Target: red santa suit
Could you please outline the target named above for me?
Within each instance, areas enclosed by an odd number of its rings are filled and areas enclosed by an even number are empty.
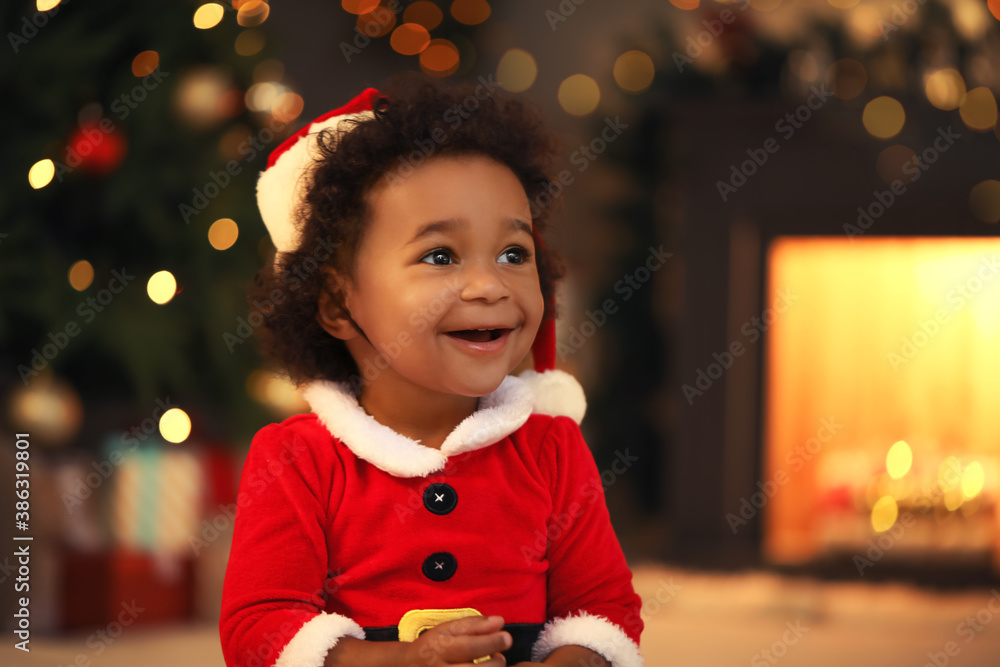
[[[638,644],[643,625],[630,573],[610,523],[599,473],[578,427],[586,406],[582,390],[572,377],[555,369],[554,321],[544,319],[531,350],[536,371],[506,378],[496,391],[479,399],[478,409],[452,431],[439,450],[424,446],[376,421],[364,411],[346,385],[317,381],[303,393],[314,412],[263,428],[253,440],[242,475],[233,543],[224,586],[220,628],[223,651],[228,667],[320,667],[341,636],[385,640],[403,636],[403,627],[416,609],[502,616],[515,639],[530,638],[530,659],[539,662],[561,645],[582,645],[602,655],[616,667],[642,667]],[[338,137],[372,116],[378,91],[369,88],[348,103],[305,125],[272,152],[257,187],[258,206],[279,255],[295,250],[301,241],[294,214],[304,199],[304,176],[315,164],[312,152],[319,131],[332,131]]]
[[[584,410],[583,392],[570,375],[554,370],[507,377],[495,392],[480,398],[478,409],[452,431],[439,450],[425,446],[377,422],[362,409],[346,384],[315,382],[303,393],[313,411],[263,428],[254,438],[243,472],[232,549],[225,580],[220,628],[224,656],[228,667],[320,667],[341,636],[364,638],[397,626],[406,612],[416,609],[473,609],[519,627],[544,624],[531,648],[531,659],[539,662],[561,645],[582,645],[602,655],[616,667],[640,667],[643,663],[638,646],[643,623],[628,567],[609,520],[599,472],[577,424]]]

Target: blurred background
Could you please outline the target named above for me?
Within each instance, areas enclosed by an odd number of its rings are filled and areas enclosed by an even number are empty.
[[[582,380],[590,403],[582,427],[598,461],[612,518],[644,601],[642,646],[648,665],[746,664],[995,665],[1000,648],[1000,409],[996,408],[1000,368],[1000,137],[995,94],[1000,90],[1000,3],[995,0],[516,0],[152,3],[4,2],[1,118],[13,134],[0,167],[0,498],[4,665],[222,665],[216,626],[240,467],[255,430],[307,408],[290,385],[256,353],[245,286],[273,250],[255,205],[255,183],[270,151],[299,127],[401,69],[492,87],[538,106],[563,140],[561,207],[551,238],[569,268],[559,296],[558,364]],[[30,654],[16,649],[19,571],[15,551],[30,535]],[[15,487],[18,450],[30,452],[30,515],[21,527]]]

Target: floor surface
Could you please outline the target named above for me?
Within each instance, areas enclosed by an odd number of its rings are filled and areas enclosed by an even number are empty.
[[[1000,589],[986,589],[944,594],[900,585],[822,582],[760,573],[722,575],[683,571],[656,565],[634,565],[634,587],[644,600],[642,650],[648,667],[694,667],[734,665],[797,667],[852,667],[995,667],[1000,664]],[[224,667],[215,625],[207,624],[151,629],[137,627],[126,631],[111,644],[89,641],[87,636],[57,638],[33,637],[30,655],[14,649],[9,635],[0,650],[0,665],[17,667]]]

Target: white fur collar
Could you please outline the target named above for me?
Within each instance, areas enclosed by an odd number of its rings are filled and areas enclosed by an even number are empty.
[[[363,410],[348,384],[320,381],[312,382],[303,390],[303,396],[324,426],[357,456],[396,477],[422,477],[441,470],[447,465],[448,457],[482,448],[494,443],[521,427],[532,413],[570,416],[577,422],[582,420],[585,409],[585,398],[579,383],[570,375],[562,371],[551,370],[540,373],[528,371],[517,377],[508,375],[495,391],[479,399],[479,409],[455,427],[442,444],[440,450],[425,446],[377,421]]]

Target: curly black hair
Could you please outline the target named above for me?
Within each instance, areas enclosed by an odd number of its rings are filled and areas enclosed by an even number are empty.
[[[539,240],[558,201],[559,188],[549,178],[560,144],[545,126],[538,111],[520,101],[500,95],[491,81],[450,85],[412,72],[392,77],[381,87],[374,105],[374,118],[356,121],[349,131],[338,136],[326,129],[317,136],[318,158],[307,178],[307,194],[295,217],[301,235],[298,250],[278,255],[256,274],[247,294],[249,302],[263,317],[256,331],[263,355],[278,364],[297,385],[313,380],[360,381],[358,369],[344,342],[330,335],[317,321],[319,297],[328,287],[325,266],[354,277],[354,258],[370,219],[369,193],[378,181],[436,156],[483,155],[507,166],[520,180],[530,203],[536,245],[535,254],[546,317],[555,317],[554,290],[564,271],[555,253]]]

